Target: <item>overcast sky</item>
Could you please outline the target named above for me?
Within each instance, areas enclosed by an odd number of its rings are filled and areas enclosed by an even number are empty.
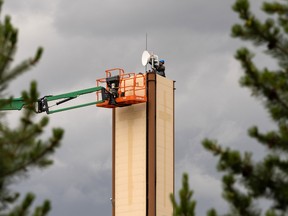
[[[9,93],[19,96],[21,91],[27,88],[32,79],[37,79],[41,96],[67,92],[95,86],[95,80],[105,76],[105,70],[116,67],[122,68],[127,72],[141,72],[145,71],[141,64],[141,55],[145,48],[145,38],[148,33],[148,49],[166,60],[166,77],[176,81],[176,144],[176,173],[176,191],[180,188],[182,172],[188,172],[191,186],[195,192],[194,196],[197,200],[197,215],[204,215],[207,210],[214,207],[223,212],[227,207],[221,198],[221,175],[217,174],[215,167],[217,160],[202,148],[201,141],[206,137],[218,140],[222,145],[237,149],[258,152],[264,151],[257,144],[247,137],[247,129],[254,124],[266,131],[272,123],[259,102],[250,97],[249,91],[240,87],[238,81],[242,73],[239,63],[233,57],[237,48],[246,44],[230,37],[230,30],[232,25],[237,22],[237,15],[232,12],[231,5],[234,1],[228,0],[213,1],[203,0],[160,0],[156,1],[110,0],[101,1],[89,0],[6,0],[3,12],[12,16],[12,22],[19,30],[19,46],[15,62],[33,55],[38,46],[43,46],[45,50],[41,63],[30,72],[22,76],[10,86]],[[111,215],[111,206],[109,198],[111,197],[111,110],[96,108],[94,106],[50,115],[51,127],[64,127],[65,137],[61,147],[54,156],[55,164],[47,170],[33,172],[28,179],[22,180],[17,189],[23,192],[31,191],[37,194],[37,204],[48,198],[52,201],[52,216],[74,216]],[[11,121],[15,120],[19,113],[9,113]],[[253,155],[260,157],[258,153]]]

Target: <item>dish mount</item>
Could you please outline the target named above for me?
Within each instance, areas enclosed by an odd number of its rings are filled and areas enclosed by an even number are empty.
[[[142,54],[142,64],[143,66],[147,66],[148,62],[149,64],[150,62],[152,69],[155,69],[155,65],[156,67],[159,63],[159,59],[158,56],[152,53],[149,53],[146,49]]]

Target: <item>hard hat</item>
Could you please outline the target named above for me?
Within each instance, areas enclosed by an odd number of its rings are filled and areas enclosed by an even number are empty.
[[[162,59],[158,62],[164,63],[166,62]]]

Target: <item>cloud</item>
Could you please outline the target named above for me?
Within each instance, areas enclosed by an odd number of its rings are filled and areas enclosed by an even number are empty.
[[[48,1],[40,2],[36,0],[19,1],[15,0],[10,0],[8,1],[6,0],[4,4],[5,12],[10,13],[17,13],[18,17],[21,13],[21,16],[24,17],[28,18],[31,16],[22,16],[23,15],[31,14],[32,11],[33,15],[37,14],[38,15],[42,13],[49,13],[53,11],[52,9],[56,6],[57,1]]]
[[[128,0],[120,1],[110,0],[95,4],[92,0],[85,1],[85,3],[78,1],[72,1],[61,1],[56,14],[55,24],[60,33],[64,33],[67,37],[83,35],[94,37],[117,38],[125,36],[129,38],[142,35],[146,32],[156,33],[163,35],[171,34],[172,35],[185,33],[188,29],[191,31],[217,32],[226,30],[227,23],[233,18],[233,13],[229,12],[231,1],[222,1],[216,4],[208,4],[204,1],[171,1],[134,1]]]

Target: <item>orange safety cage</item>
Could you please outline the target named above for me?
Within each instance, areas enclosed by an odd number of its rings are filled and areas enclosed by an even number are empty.
[[[110,108],[126,106],[134,104],[146,102],[147,101],[146,88],[146,74],[138,73],[139,74],[133,73],[125,73],[123,69],[117,68],[113,68],[115,69],[110,69],[105,71],[107,76],[104,78],[97,79],[96,82],[97,87],[101,86],[106,88],[107,92],[112,93],[112,91],[117,92],[117,96],[115,99],[116,104],[111,104],[110,100],[105,100],[104,102],[96,104],[97,107],[101,107]],[[112,89],[108,84],[107,80],[112,79],[110,78],[117,77],[119,80],[119,85]],[[97,101],[101,99],[101,92],[96,92]]]

